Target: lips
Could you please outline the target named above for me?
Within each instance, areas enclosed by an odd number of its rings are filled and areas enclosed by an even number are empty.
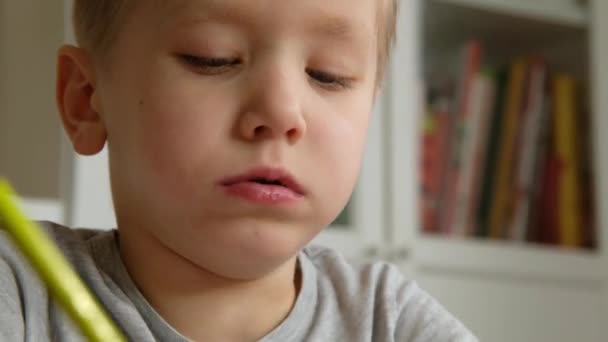
[[[255,202],[276,204],[295,201],[303,197],[306,194],[303,188],[290,173],[283,169],[277,168],[257,168],[240,175],[226,178],[220,182],[223,188],[230,194]]]

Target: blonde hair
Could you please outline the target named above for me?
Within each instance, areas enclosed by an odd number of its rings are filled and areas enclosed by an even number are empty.
[[[80,46],[90,51],[95,55],[104,55],[110,48],[135,1],[136,0],[74,0],[73,23],[77,41]],[[378,79],[382,79],[395,39],[398,10],[398,0],[383,0],[385,11],[380,11],[380,15],[384,15],[384,21],[380,16],[378,28]]]
[[[80,46],[97,54],[107,51],[115,38],[128,12],[126,6],[134,1],[122,0],[75,0],[73,11],[73,24],[77,42]]]
[[[377,79],[380,83],[384,76],[384,72],[387,66],[394,43],[395,44],[397,32],[397,22],[399,10],[399,0],[387,0],[382,2],[384,2],[385,10],[379,12],[378,27],[379,30],[378,37],[379,42],[378,47],[378,64]],[[383,21],[381,16],[385,16]]]

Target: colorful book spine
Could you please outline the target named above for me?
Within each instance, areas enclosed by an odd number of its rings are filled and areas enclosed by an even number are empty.
[[[553,76],[545,59],[538,57],[520,58],[495,72],[481,70],[482,48],[478,41],[469,41],[464,47],[456,82],[440,78],[434,83],[450,86],[429,99],[422,139],[421,172],[421,215],[424,232],[455,236],[472,236],[532,242],[593,249],[598,243],[592,171],[591,146],[588,135],[590,123],[585,111],[578,102],[574,77],[567,74]]]
[[[558,215],[559,206],[558,199],[560,191],[560,181],[562,170],[561,164],[555,157],[551,151],[544,161],[543,178],[542,177],[543,188],[538,207],[540,212],[540,217],[537,229],[539,230],[538,237],[538,242],[551,245],[555,245],[559,244],[559,220]],[[552,135],[550,145],[553,146],[554,137]]]
[[[499,145],[502,135],[503,130],[502,121],[502,113],[506,97],[505,95],[508,81],[508,69],[500,69],[496,78],[496,95],[491,114],[487,142],[487,148],[483,165],[481,184],[478,203],[475,209],[476,215],[476,236],[481,237],[489,237],[489,232],[490,216],[494,198],[493,194],[497,172],[496,168],[498,159]]]
[[[596,211],[594,197],[595,199],[595,188],[594,175],[592,161],[593,150],[592,145],[592,134],[591,119],[588,109],[583,108],[579,116],[577,128],[579,128],[577,134],[579,145],[578,146],[580,158],[578,159],[580,167],[580,171],[579,175],[581,188],[581,195],[582,235],[582,247],[589,249],[593,249],[597,247],[597,233]]]
[[[431,191],[432,176],[433,160],[433,151],[436,137],[434,130],[436,125],[435,118],[432,108],[428,107],[426,111],[422,126],[421,137],[421,142],[420,167],[419,171],[420,177],[419,201],[420,216],[423,232],[429,233],[434,230],[433,216],[434,212],[434,208]]]
[[[547,123],[544,117],[546,114],[545,108],[546,70],[546,65],[542,60],[538,59],[531,63],[529,82],[527,89],[527,98],[522,119],[521,132],[521,136],[519,148],[519,161],[515,176],[513,219],[509,231],[509,237],[513,240],[521,241],[525,240],[526,231],[528,226],[533,190],[537,168],[536,161],[538,160],[540,151],[537,147],[543,137],[543,130],[548,128]]]
[[[461,178],[457,195],[457,202],[455,223],[460,235],[472,235],[474,231],[473,220],[474,212],[472,208],[476,207],[480,176],[488,133],[494,93],[494,80],[489,72],[480,72],[475,77],[472,88],[470,110],[470,116],[467,121],[466,134],[463,148]]]
[[[451,146],[450,161],[448,168],[445,196],[442,221],[442,226],[445,232],[449,234],[453,234],[457,231],[462,231],[456,225],[455,221],[458,202],[458,192],[461,174],[463,149],[467,135],[466,129],[470,114],[471,96],[474,79],[478,73],[480,68],[482,51],[481,44],[477,41],[470,41],[464,47],[463,66],[460,79],[459,90],[459,94],[456,103],[454,119],[454,125],[451,132]]]
[[[523,59],[519,59],[512,64],[510,71],[506,102],[502,120],[503,132],[500,143],[497,164],[497,175],[495,181],[494,194],[494,198],[490,216],[490,237],[499,239],[506,237],[509,215],[512,206],[513,194],[513,172],[516,166],[516,160],[515,156],[517,136],[520,125],[524,96],[526,80],[527,62]]]
[[[420,206],[423,231],[427,233],[436,233],[440,231],[439,223],[441,203],[443,171],[445,167],[445,163],[446,155],[445,151],[447,146],[446,142],[449,116],[448,107],[448,101],[445,97],[440,97],[430,102],[424,122],[422,135],[421,172],[421,201]]]
[[[581,232],[582,226],[580,203],[579,164],[577,156],[577,110],[575,100],[575,81],[570,75],[560,74],[555,77],[553,84],[554,90],[554,123],[555,139],[554,144],[556,157],[561,163],[562,170],[559,180],[558,206],[559,220],[559,236],[561,245],[569,247],[576,247],[581,245],[582,236]]]
[[[543,233],[543,229],[547,228],[551,229],[549,225],[544,222],[545,218],[543,210],[543,200],[548,199],[545,195],[545,191],[547,188],[546,175],[549,163],[547,161],[552,157],[551,153],[552,149],[552,141],[551,137],[552,133],[551,127],[552,123],[552,108],[550,98],[545,86],[541,120],[542,118],[540,132],[536,146],[534,146],[536,157],[534,168],[533,185],[531,189],[530,200],[529,198],[530,207],[528,211],[528,218],[526,224],[525,239],[529,242],[540,242]]]
[[[476,235],[478,230],[477,223],[477,213],[481,199],[483,178],[485,169],[487,154],[490,143],[490,133],[495,115],[494,110],[497,94],[497,79],[494,72],[486,70],[484,71],[486,86],[482,108],[481,118],[479,124],[479,129],[474,146],[474,160],[473,164],[470,201],[468,205],[467,220],[467,224],[468,230],[467,235],[472,236]]]

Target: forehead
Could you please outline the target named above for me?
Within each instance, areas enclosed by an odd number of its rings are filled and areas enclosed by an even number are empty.
[[[223,0],[157,0],[138,2],[144,7],[148,7],[145,11],[162,23],[161,27],[186,27],[208,22],[227,22],[253,29],[263,26],[270,26],[277,30],[286,31],[306,31],[313,34],[341,39],[355,39],[373,41],[377,40],[378,24],[378,15],[383,1],[371,0]]]

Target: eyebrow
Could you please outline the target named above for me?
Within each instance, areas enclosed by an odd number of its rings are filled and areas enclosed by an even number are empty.
[[[312,19],[310,24],[308,25],[310,32],[320,36],[324,36],[335,39],[342,40],[353,40],[356,36],[356,30],[351,23],[343,18],[323,13]]]
[[[215,21],[245,22],[245,17],[238,11],[229,9],[223,4],[221,0],[203,0],[199,1],[197,6],[192,5],[191,1],[187,1],[173,0],[165,9],[169,14],[169,16],[179,13],[188,13],[190,14],[187,19],[180,22],[180,24],[193,25]]]
[[[319,13],[308,22],[305,29],[314,36],[326,41],[339,44],[347,44],[344,46],[350,46],[361,52],[368,50],[373,45],[377,38],[373,29],[369,29],[365,25],[355,26],[353,22],[339,16],[320,11]]]

